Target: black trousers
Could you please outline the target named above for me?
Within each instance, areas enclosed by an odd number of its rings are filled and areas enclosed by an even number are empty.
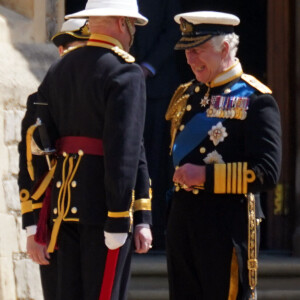
[[[230,287],[231,267],[234,247],[237,255],[238,269],[238,276],[236,280],[238,287],[238,292],[236,300],[248,300],[250,295],[250,289],[248,283],[247,256],[247,203],[238,200],[222,199],[203,199],[184,191],[180,196],[178,192],[173,198],[167,228],[167,257],[169,280],[170,300],[228,300]]]
[[[86,225],[75,223],[63,223],[60,229],[58,239],[57,262],[58,271],[57,292],[57,300],[64,300],[68,299],[77,300],[98,300],[100,294],[108,249],[104,243],[103,226],[98,226]],[[111,300],[125,300],[127,296],[128,283],[129,279],[132,247],[132,237],[130,234],[124,246],[120,248],[112,289]]]
[[[58,277],[57,268],[57,252],[53,252],[55,253],[50,254],[50,264],[48,265],[40,265],[40,274],[41,280],[44,299],[45,300],[55,300],[57,299],[56,295],[57,291],[57,275]]]

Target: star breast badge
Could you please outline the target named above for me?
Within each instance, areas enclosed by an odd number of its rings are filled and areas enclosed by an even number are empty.
[[[216,147],[221,141],[222,143],[224,140],[228,135],[226,131],[226,129],[222,124],[221,122],[218,122],[217,125],[212,126],[211,130],[208,131],[208,135],[210,136],[210,139]]]
[[[203,160],[206,164],[212,164],[219,163],[217,164],[224,163],[222,156],[215,150],[213,152],[209,153],[208,154]]]

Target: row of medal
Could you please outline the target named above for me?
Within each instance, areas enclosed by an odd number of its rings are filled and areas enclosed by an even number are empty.
[[[221,96],[212,96],[210,100],[210,107],[206,110],[207,116],[208,117],[213,117],[229,119],[237,119],[242,120],[246,119],[249,102],[249,98],[247,97]]]

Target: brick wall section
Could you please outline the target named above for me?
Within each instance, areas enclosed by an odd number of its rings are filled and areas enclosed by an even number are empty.
[[[51,62],[58,58],[56,48],[51,44],[33,44],[32,27],[32,21],[5,8],[0,6],[0,120],[0,175],[1,179],[0,190],[0,300],[43,300],[38,266],[26,258],[26,234],[21,228],[21,220],[18,188],[17,184],[18,164],[18,155],[17,146],[20,139],[20,129],[21,121],[24,115],[27,96],[36,90]]]

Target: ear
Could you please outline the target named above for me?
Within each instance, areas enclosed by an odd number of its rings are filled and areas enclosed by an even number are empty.
[[[126,28],[125,17],[119,17],[117,23],[118,21],[118,26],[121,33],[122,33],[126,32]]]
[[[62,56],[62,55],[64,51],[64,47],[60,45],[59,47],[58,45],[58,51],[60,56]]]
[[[229,43],[226,41],[224,41],[222,47],[221,54],[222,52],[222,57],[223,59],[226,58],[229,53]]]

